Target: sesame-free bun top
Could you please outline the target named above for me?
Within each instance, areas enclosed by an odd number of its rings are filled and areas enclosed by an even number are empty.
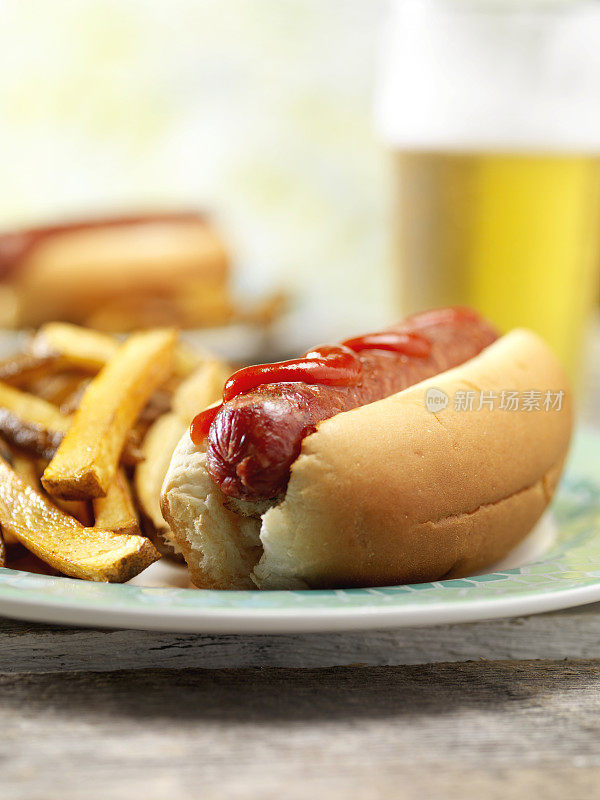
[[[139,312],[140,298],[183,307],[181,314],[185,317],[186,304],[179,300],[179,293],[191,295],[190,303],[201,305],[204,292],[214,304],[223,300],[229,275],[229,261],[223,239],[201,213],[171,213],[91,219],[0,234],[0,324],[4,326],[35,326],[51,319],[94,324],[100,311],[117,307],[124,313],[127,308],[133,320]],[[168,323],[159,318],[155,324]]]
[[[186,432],[175,452],[163,487],[162,508],[177,543],[184,552],[195,584],[215,588],[322,588],[398,584],[463,576],[482,570],[504,556],[531,530],[552,497],[568,447],[572,424],[571,396],[566,378],[555,356],[541,338],[527,330],[514,330],[468,362],[389,397],[327,419],[303,443],[301,454],[293,465],[284,500],[268,510],[237,503],[236,511],[207,474],[204,454],[193,446]],[[500,408],[501,392],[517,392],[522,401],[533,390],[540,407],[521,402],[518,411]],[[436,388],[448,396],[448,406],[436,413],[426,410],[426,390]],[[475,392],[474,410],[459,410],[454,403],[458,392]],[[544,409],[545,392],[549,391],[560,409]],[[478,410],[480,390],[496,400]]]

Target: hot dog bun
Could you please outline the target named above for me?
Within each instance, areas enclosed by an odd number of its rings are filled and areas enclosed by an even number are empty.
[[[185,433],[175,451],[163,487],[161,507],[176,542],[186,558],[193,582],[200,587],[230,589],[334,588],[420,582],[474,574],[500,559],[525,537],[547,507],[559,479],[572,429],[572,402],[566,377],[555,356],[542,339],[528,330],[514,330],[465,363],[382,400],[327,419],[303,443],[301,454],[293,465],[285,499],[272,508],[227,499],[207,474],[204,455]],[[465,411],[455,409],[452,398],[459,391],[491,392],[540,390],[562,393],[561,410],[502,410],[497,401],[492,409]],[[438,388],[451,399],[447,407],[435,415],[426,409],[425,394],[428,388]]]
[[[178,324],[183,327],[224,322],[232,311],[228,285],[229,260],[223,240],[202,214],[191,212],[141,215],[82,221],[0,234],[0,325],[6,327],[35,326],[51,319],[60,319],[110,330],[121,330],[160,324]]]

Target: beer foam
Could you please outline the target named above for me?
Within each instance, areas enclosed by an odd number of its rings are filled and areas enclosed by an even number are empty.
[[[396,0],[385,32],[380,75],[375,107],[376,125],[384,141],[393,147],[426,150],[600,152],[600,3],[593,0],[520,4],[462,0]]]

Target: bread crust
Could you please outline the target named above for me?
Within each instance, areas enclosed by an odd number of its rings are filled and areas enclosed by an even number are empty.
[[[202,456],[185,436],[175,452],[163,489],[163,511],[188,560],[194,582],[216,588],[248,588],[251,581],[262,589],[370,586],[427,581],[472,574],[499,560],[525,537],[547,506],[560,476],[572,429],[572,402],[566,377],[552,351],[535,333],[518,329],[499,340],[469,362],[385,399],[336,416],[321,423],[316,432],[304,440],[301,454],[294,464],[284,500],[253,523],[250,538],[260,536],[261,549],[245,562],[252,574],[233,576],[198,557],[198,531],[205,538],[238,536],[241,517],[224,507],[225,499],[207,475]],[[530,390],[563,392],[561,410],[500,410],[498,401],[502,390],[522,393]],[[498,397],[493,409],[459,411],[452,404],[457,391],[492,392]],[[448,407],[435,414],[426,409],[425,393],[435,387],[449,396]],[[201,508],[192,509],[183,498],[193,484],[197,495],[201,483]],[[190,552],[186,554],[182,541],[188,542]]]
[[[252,579],[251,574],[262,553],[260,538],[261,519],[236,513],[226,506],[226,498],[210,477],[206,468],[205,454],[194,445],[187,431],[175,449],[161,492],[161,510],[170,530],[166,535],[182,553],[188,565],[192,583],[200,588],[221,589],[253,589],[257,586]]]
[[[53,318],[80,321],[88,320],[99,306],[138,296],[168,298],[177,293],[177,287],[182,286],[186,292],[198,284],[207,292],[215,295],[214,302],[221,302],[221,294],[225,297],[229,273],[229,260],[223,241],[214,228],[203,219],[173,219],[100,226],[54,232],[35,244],[3,288],[0,305],[0,318],[6,325],[36,325]]]

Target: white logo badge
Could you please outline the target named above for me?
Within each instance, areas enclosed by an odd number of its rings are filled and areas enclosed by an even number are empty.
[[[443,391],[437,388],[432,387],[427,389],[425,396],[425,404],[428,411],[432,413],[436,413],[445,409],[449,403],[449,396]]]

